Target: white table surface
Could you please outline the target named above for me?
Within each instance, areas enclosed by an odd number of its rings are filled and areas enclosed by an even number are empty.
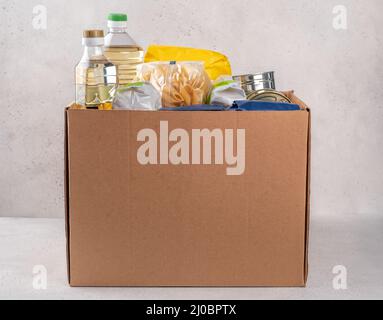
[[[310,276],[307,288],[266,289],[248,288],[236,288],[230,289],[210,288],[70,288],[67,282],[66,268],[64,219],[32,219],[0,218],[0,299],[162,299],[197,299],[202,300],[245,299],[383,299],[383,217],[348,215],[346,216],[312,218],[310,246]],[[333,267],[337,265],[344,265],[348,271],[348,290],[333,290]],[[32,287],[34,265],[44,265],[47,270],[47,290],[37,290]]]

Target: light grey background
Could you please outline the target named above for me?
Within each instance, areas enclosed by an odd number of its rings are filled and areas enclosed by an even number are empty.
[[[113,11],[128,12],[130,20],[129,25],[131,36],[144,47],[151,43],[193,46],[217,50],[229,56],[234,73],[243,73],[276,70],[278,89],[295,89],[298,96],[310,105],[313,115],[312,211],[315,216],[327,215],[378,214],[383,212],[383,168],[382,164],[383,142],[383,90],[382,86],[383,74],[383,0],[312,0],[133,0],[85,0],[77,1],[39,0],[0,0],[0,19],[0,216],[16,217],[63,217],[63,140],[64,108],[74,99],[74,67],[82,54],[81,31],[90,27],[106,27],[106,13]],[[48,30],[36,30],[32,27],[33,7],[40,3],[48,8]],[[348,29],[339,31],[333,28],[333,8],[340,4],[348,8]]]

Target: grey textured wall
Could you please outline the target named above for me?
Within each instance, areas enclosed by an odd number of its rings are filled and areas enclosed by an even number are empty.
[[[297,94],[311,106],[313,113],[313,214],[322,215],[343,213],[356,214],[378,214],[383,212],[383,128],[383,86],[383,0],[312,0],[129,0],[102,1],[98,0],[65,1],[51,0],[1,0],[0,11],[0,105],[0,216],[63,217],[63,109],[74,97],[73,78],[74,67],[81,55],[81,30],[90,27],[106,27],[105,17],[109,11],[124,11],[130,15],[130,34],[145,47],[150,43],[196,46],[221,51],[229,56],[235,73],[276,70],[279,89],[295,89]],[[346,30],[337,30],[333,24],[336,17],[332,9],[341,4],[347,8],[348,25]],[[47,28],[38,30],[32,22],[34,17],[33,8],[40,4],[47,8]]]

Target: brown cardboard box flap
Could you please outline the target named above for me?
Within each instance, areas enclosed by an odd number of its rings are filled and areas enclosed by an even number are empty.
[[[67,110],[66,191],[69,280],[72,286],[268,286],[302,286],[306,285],[308,256],[310,117],[309,110],[285,112],[148,112]],[[183,159],[192,163],[193,156],[199,151],[201,163],[210,147],[212,157],[207,156],[205,164],[198,165],[188,164],[175,165],[169,161],[172,148],[178,141],[169,141],[178,131],[190,144],[188,149],[180,148],[172,157],[188,154]],[[142,131],[146,129],[157,145],[157,153],[151,155],[157,164],[141,165],[137,151],[150,140],[138,141]],[[217,140],[209,146],[201,145],[198,149],[193,143],[193,132],[204,130],[217,134]],[[229,160],[244,151],[245,167],[244,173]],[[245,149],[241,150],[240,130],[245,130]],[[223,143],[226,154],[215,146]],[[227,175],[231,167],[239,175]],[[150,156],[150,150],[143,155]]]

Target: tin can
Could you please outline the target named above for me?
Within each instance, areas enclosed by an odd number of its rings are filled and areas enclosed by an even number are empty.
[[[245,75],[233,76],[234,80],[239,82],[246,93],[247,94],[253,93],[255,91],[266,89],[274,89],[274,91],[276,87],[275,85],[274,72],[272,71],[270,72],[261,73],[253,74],[249,74]]]
[[[251,100],[266,101],[270,102],[291,103],[291,101],[287,96],[280,92],[274,90],[268,89],[262,89],[264,90],[259,90],[251,93],[248,95],[248,99]]]

